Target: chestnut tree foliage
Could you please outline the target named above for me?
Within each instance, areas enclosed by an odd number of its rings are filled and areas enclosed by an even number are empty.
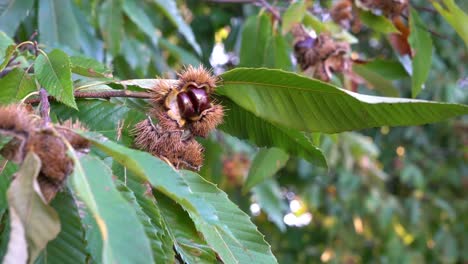
[[[466,3],[454,0],[412,1],[345,0],[327,1],[296,1],[55,0],[0,0],[0,255],[3,263],[313,263],[317,262],[354,263],[460,263],[468,261],[467,174],[467,57],[468,43]]]

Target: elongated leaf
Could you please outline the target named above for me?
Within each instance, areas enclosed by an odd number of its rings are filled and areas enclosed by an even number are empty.
[[[252,16],[247,19],[244,25],[242,32],[242,39],[240,53],[240,66],[259,67],[263,66],[265,60],[265,56],[270,56],[270,54],[266,54],[268,42],[270,40],[272,33],[272,26],[271,21],[265,13],[259,16]]]
[[[185,38],[195,51],[200,55],[201,53],[201,49],[199,45],[196,40],[195,36],[190,26],[186,23],[178,10],[175,0],[153,0],[159,7],[163,12],[168,19],[176,26],[178,30]]]
[[[384,16],[380,15],[381,16],[375,15],[369,11],[359,10],[359,17],[362,21],[365,24],[372,29],[373,29],[378,32],[385,34],[394,33],[399,33],[398,29],[394,26],[392,22]]]
[[[79,27],[73,12],[73,1],[69,0],[39,0],[39,7],[38,17],[39,29],[39,38],[41,43],[46,45],[58,47],[64,45],[76,50],[80,50],[79,33]]]
[[[368,88],[377,90],[381,94],[385,96],[394,97],[399,97],[399,93],[398,89],[394,86],[392,82],[373,70],[371,67],[366,67],[366,65],[353,65],[353,71],[365,79],[367,83]]]
[[[280,187],[278,183],[273,179],[267,179],[267,180],[255,186],[252,190],[255,200],[259,205],[262,210],[267,214],[269,219],[282,231],[285,231],[286,229],[283,219],[285,212],[289,209],[281,193]]]
[[[164,220],[167,229],[174,243],[174,247],[182,259],[186,263],[216,263],[216,257],[214,253],[197,231],[193,223],[188,214],[184,211],[182,207],[167,197],[161,194],[157,196],[158,206],[161,210],[161,215]]]
[[[123,175],[118,176],[122,179],[126,180],[126,184],[133,192],[139,205],[143,211],[150,219],[152,225],[156,232],[156,238],[149,236],[154,258],[156,263],[162,263],[171,264],[175,262],[175,253],[173,249],[173,242],[169,235],[165,224],[162,219],[159,207],[156,205],[156,201],[152,193],[148,183],[141,183],[134,179],[137,178],[129,171],[125,170]],[[113,173],[116,173],[115,168]]]
[[[432,64],[432,40],[430,34],[426,29],[423,22],[416,11],[413,9],[411,9],[410,24],[410,31],[411,33],[408,39],[410,45],[414,53],[412,64],[412,98],[416,97],[422,89],[425,82],[429,74],[430,68]]]
[[[8,1],[4,1],[0,2],[0,30],[6,33],[7,35],[12,36],[14,35],[17,29],[20,24],[30,11],[33,7],[34,0],[10,0]]]
[[[264,59],[264,66],[268,68],[283,69],[281,70],[292,71],[292,64],[290,56],[291,50],[287,43],[285,38],[281,34],[277,34],[272,36],[268,42]]]
[[[468,27],[466,26],[468,23],[468,14],[463,11],[455,2],[454,0],[444,0],[442,1],[445,6],[441,5],[440,3],[435,1],[431,1],[434,7],[447,21],[451,25],[464,41],[467,48],[468,48]]]
[[[279,70],[238,68],[221,74],[223,85],[217,89],[218,93],[226,96],[244,108],[269,122],[291,128],[304,131],[334,133],[350,130],[355,130],[386,125],[391,126],[417,125],[436,122],[459,115],[468,114],[468,106],[411,99],[391,98],[364,95],[344,90],[322,82]]]
[[[102,64],[94,59],[82,56],[70,56],[71,68],[72,72],[83,76],[92,77],[97,77],[112,78],[112,71]]]
[[[104,2],[101,6],[99,14],[99,23],[101,31],[106,47],[114,57],[120,52],[121,45],[120,45],[123,26],[122,11],[122,0],[110,0]]]
[[[151,20],[145,12],[141,7],[141,2],[134,0],[125,0],[123,4],[123,9],[126,14],[144,33],[151,39],[157,44],[157,39],[156,30]]]
[[[251,222],[248,216],[243,212],[233,203],[229,199],[225,193],[220,190],[214,185],[206,181],[200,176],[195,173],[188,171],[183,171],[184,179],[188,182],[191,189],[200,196],[205,198],[208,203],[214,207],[218,216],[222,226],[209,226],[202,224],[196,224],[205,237],[207,241],[218,253],[225,263],[278,263],[272,254],[269,245],[265,242],[256,228]],[[199,219],[191,217],[197,223]]]
[[[36,76],[40,84],[53,96],[59,101],[71,107],[77,108],[73,94],[73,88],[71,76],[70,60],[67,54],[60,50],[56,49],[46,56],[42,54],[38,56],[35,62],[35,66]]]
[[[224,106],[228,109],[223,124],[219,127],[224,131],[241,139],[247,139],[252,143],[260,147],[277,147],[283,149],[293,155],[299,156],[315,164],[326,168],[327,164],[326,160],[320,149],[314,146],[310,140],[306,137],[304,133],[291,129],[286,129],[280,125],[274,124],[258,117],[234,103],[229,99],[225,98],[221,98]]]
[[[246,181],[244,185],[244,192],[248,192],[251,188],[265,180],[272,177],[283,167],[284,167],[290,156],[282,150],[277,148],[264,148],[259,151],[256,155],[249,170],[249,174]]]
[[[169,263],[166,257],[171,252],[164,252],[160,234],[160,230],[158,231],[154,225],[150,217],[146,215],[139,203],[138,204],[137,199],[134,193],[120,181],[118,181],[117,187],[122,195],[132,207],[135,210],[140,221],[144,227],[146,235],[150,241],[154,259],[155,259],[156,263]],[[169,250],[172,251],[172,243],[169,243]]]
[[[79,160],[73,155],[75,166],[73,174],[71,178],[73,189],[83,202],[85,203],[95,219],[100,231],[102,240],[102,263],[113,263],[117,262],[128,263],[152,263],[153,261],[149,240],[144,231],[144,228],[138,219],[135,212],[118,192],[112,180],[112,171],[100,160],[90,155],[85,156]]]
[[[60,230],[60,223],[58,215],[53,208],[46,204],[41,192],[37,179],[41,166],[41,161],[35,153],[29,152],[15,178],[12,182],[8,190],[8,200],[10,216],[10,221],[11,230],[7,253],[3,263],[13,263],[16,261],[23,264],[27,258],[31,264],[36,259],[42,249],[44,249],[48,242],[56,237]],[[26,259],[14,259],[19,248],[27,248],[27,255],[24,256],[24,251],[20,254]]]
[[[285,12],[282,17],[283,21],[282,28],[282,34],[284,35],[290,31],[295,24],[301,23],[302,20],[307,10],[306,8],[306,4],[304,0],[297,0],[289,6],[287,10]]]
[[[20,101],[24,97],[28,94],[36,90],[36,85],[35,85],[33,77],[20,68],[15,68],[4,77],[0,79],[0,104],[7,104]]]
[[[196,174],[185,173],[181,175],[162,161],[144,152],[129,149],[108,140],[100,138],[96,133],[81,133],[97,147],[133,172],[141,180],[148,180],[152,186],[180,204],[189,214],[198,229],[204,236],[209,245],[214,249],[225,263],[246,263],[254,261],[258,263],[276,263],[276,260],[272,254],[268,245],[263,239],[249,219],[239,208],[230,201],[225,194]]]
[[[88,253],[86,250],[86,242],[84,239],[84,228],[81,222],[78,210],[73,197],[68,189],[58,193],[56,197],[52,200],[51,205],[58,213],[61,224],[61,229],[56,239],[52,240],[43,251],[37,260],[36,264],[44,263],[45,264],[50,264],[54,263],[61,264],[86,263]]]

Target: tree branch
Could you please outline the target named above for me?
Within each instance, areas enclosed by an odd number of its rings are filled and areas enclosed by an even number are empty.
[[[86,91],[82,92],[78,91],[74,93],[74,97],[77,98],[104,98],[119,97],[140,98],[147,99],[151,98],[151,97],[150,93],[146,92],[140,92],[125,90],[114,90],[112,91]],[[28,99],[24,102],[28,104],[33,104],[41,102],[42,94],[39,98],[34,98]],[[50,100],[55,100],[55,98],[51,96],[46,97]]]

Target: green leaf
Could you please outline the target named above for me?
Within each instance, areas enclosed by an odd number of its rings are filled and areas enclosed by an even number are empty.
[[[39,29],[39,39],[41,44],[43,44],[54,47],[58,47],[65,45],[73,49],[78,50],[80,49],[79,34],[79,27],[73,12],[73,8],[77,8],[71,0],[40,0],[39,3],[38,19]]]
[[[106,67],[106,66],[92,58],[81,56],[71,56],[70,59],[71,66],[71,70],[73,73],[88,77],[93,77],[112,78],[112,71]]]
[[[1,30],[0,32],[0,60],[1,62],[4,58],[6,53],[7,48],[11,47],[10,46],[15,44],[13,40],[3,32]]]
[[[99,13],[99,24],[101,31],[107,50],[115,57],[120,51],[121,47],[120,43],[122,38],[123,20],[121,11],[122,7],[122,3],[121,0],[108,0],[103,3],[100,8]]]
[[[16,50],[16,45],[13,44],[13,45],[8,46],[4,53],[4,55],[0,57],[3,57],[3,61],[1,65],[0,66],[0,72],[4,70],[7,66],[9,62]]]
[[[197,228],[204,236],[209,245],[214,249],[225,263],[246,263],[254,261],[258,263],[276,263],[276,260],[272,254],[268,245],[263,239],[249,219],[238,207],[231,202],[224,193],[198,175],[187,172],[183,176],[171,168],[164,162],[147,153],[126,148],[106,139],[102,139],[95,133],[82,133],[80,134],[92,142],[95,146],[112,157],[131,171],[143,181],[149,181],[153,187],[177,202],[189,213]]]
[[[214,207],[217,215],[221,224],[214,226],[198,223],[199,219],[192,217],[200,232],[202,232],[207,242],[214,248],[225,263],[278,263],[271,252],[270,246],[265,242],[261,235],[245,213],[239,209],[237,205],[231,202],[225,193],[220,190],[214,185],[206,181],[198,174],[188,171],[184,171],[183,174],[191,189],[195,193],[199,196],[205,198],[206,202]]]
[[[399,93],[398,89],[394,86],[392,82],[373,70],[371,67],[364,65],[353,65],[353,71],[365,79],[367,83],[368,88],[377,90],[381,94],[385,96],[394,97],[399,97]]]
[[[59,234],[60,228],[60,221],[58,216],[54,209],[46,204],[41,192],[37,179],[41,166],[41,161],[35,153],[29,152],[26,156],[19,171],[8,189],[8,200],[10,216],[10,221],[11,230],[7,253],[4,258],[4,263],[25,263],[28,258],[30,263],[33,263],[42,249],[44,249],[48,242],[53,239]]]
[[[126,186],[120,181],[118,181],[117,188],[123,196],[136,212],[139,219],[141,223],[144,227],[146,235],[147,235],[150,242],[155,263],[169,263],[169,260],[166,255],[169,255],[170,252],[166,252],[163,250],[169,250],[172,251],[172,242],[167,249],[167,246],[168,245],[162,245],[161,236],[161,230],[157,230],[153,224],[152,219],[145,213],[143,209],[137,201],[136,195]],[[159,211],[158,212],[158,218],[160,218]],[[147,196],[152,194],[148,193]],[[153,206],[156,207],[155,203]],[[163,241],[166,243],[168,241]],[[166,247],[165,249],[162,247]],[[158,208],[155,209],[158,210]]]
[[[376,31],[384,34],[395,33],[399,33],[398,29],[397,29],[389,19],[384,16],[380,16],[376,15],[369,11],[359,10],[359,17],[362,21],[365,24],[372,29]]]
[[[431,65],[432,57],[432,40],[429,32],[427,31],[423,21],[420,18],[417,12],[411,7],[410,18],[410,30],[411,34],[408,38],[408,41],[414,53],[412,64],[412,98],[416,97],[422,89],[425,82],[428,77]]]
[[[280,70],[239,68],[221,74],[224,83],[216,90],[219,94],[227,96],[236,103],[247,110],[271,123],[302,131],[331,133],[375,127],[386,125],[392,126],[417,125],[436,122],[459,115],[468,114],[468,106],[464,105],[435,102],[421,100],[383,97],[364,95],[344,90],[323,82]]]
[[[10,161],[4,159],[0,157],[0,219],[8,208],[7,195],[7,191],[9,187],[14,173],[18,170],[18,166]]]
[[[28,94],[36,90],[36,86],[33,77],[20,68],[15,68],[5,76],[2,78],[0,78],[0,104],[7,104],[17,102],[24,98]]]
[[[5,33],[10,36],[13,36],[21,23],[28,14],[33,7],[34,0],[10,0],[8,1],[2,1],[0,4],[0,31],[6,32]]]
[[[84,156],[79,161],[73,153],[72,155],[75,165],[74,171],[70,178],[74,192],[86,205],[93,216],[100,230],[102,241],[102,263],[113,263],[117,262],[128,263],[153,263],[153,257],[151,251],[149,240],[144,231],[143,227],[134,211],[116,189],[112,179],[112,171],[99,159],[90,155]]]
[[[361,68],[365,68],[378,74],[388,80],[397,80],[409,77],[408,73],[406,71],[400,62],[391,60],[376,59],[364,64],[354,64],[353,67],[359,66]]]
[[[281,34],[277,34],[272,36],[268,42],[266,49],[263,65],[268,68],[273,68],[285,70],[290,71],[293,69],[291,60],[290,56],[291,52],[290,46],[287,43],[285,38]]]
[[[135,124],[144,118],[144,114],[140,112],[129,108],[126,104],[115,103],[107,101],[95,100],[79,100],[77,104],[79,111],[60,105],[53,105],[54,112],[58,117],[61,122],[70,119],[79,120],[89,129],[103,134],[107,137],[117,140],[130,143],[129,132],[133,126]]]
[[[159,7],[163,12],[166,17],[176,26],[178,30],[185,38],[195,51],[200,55],[201,53],[201,49],[199,45],[196,40],[195,36],[192,30],[189,25],[185,22],[178,9],[175,0],[153,0]]]
[[[135,0],[125,0],[123,4],[123,9],[127,16],[151,39],[156,43],[157,41],[156,28],[154,27],[152,22],[144,10],[140,7],[141,3],[139,3]]]
[[[67,54],[60,50],[56,49],[46,55],[42,54],[37,57],[35,64],[36,77],[41,85],[53,96],[59,101],[67,105],[76,109],[77,107],[75,101],[71,76],[70,60]]]
[[[434,7],[447,21],[455,30],[464,41],[467,48],[468,48],[468,27],[465,25],[468,25],[468,15],[456,4],[454,0],[442,0],[445,6],[442,6],[439,2],[431,1]]]
[[[57,237],[48,244],[37,260],[36,264],[44,263],[50,264],[55,263],[59,264],[70,263],[85,263],[88,255],[86,248],[86,242],[84,238],[84,228],[82,224],[77,206],[73,197],[67,188],[63,191],[58,193],[56,197],[52,200],[51,205],[58,213],[61,225],[61,230]]]
[[[286,128],[280,125],[274,124],[258,117],[234,103],[229,99],[222,97],[221,100],[227,110],[227,114],[225,115],[223,124],[219,128],[228,133],[241,139],[247,139],[252,143],[260,147],[278,147],[293,155],[299,156],[321,167],[327,167],[327,162],[324,155],[319,148],[315,147],[311,141],[306,137],[304,133],[296,130]],[[250,129],[245,129],[246,125]]]
[[[165,225],[174,244],[175,249],[185,263],[216,263],[216,257],[214,253],[197,231],[193,223],[188,214],[184,211],[182,207],[164,195],[157,195],[156,198],[158,202],[158,206],[161,210],[161,215],[164,220]]]
[[[243,66],[256,67],[264,66],[263,65],[265,61],[265,56],[270,55],[266,53],[267,49],[268,42],[272,35],[272,26],[270,18],[265,14],[258,16],[252,16],[247,19],[244,25],[242,32],[242,39],[240,53],[240,61],[239,65]]]
[[[200,64],[200,60],[192,54],[186,50],[172,43],[164,38],[160,38],[159,41],[159,45],[163,48],[167,50],[169,52],[181,62],[182,64],[191,65],[195,66]]]
[[[285,12],[282,17],[283,22],[282,27],[282,34],[284,35],[290,31],[293,27],[296,24],[300,24],[303,19],[305,14],[307,10],[307,8],[306,4],[304,0],[297,0],[290,5]]]
[[[249,170],[249,174],[244,185],[243,191],[246,192],[248,191],[256,185],[269,178],[273,177],[281,168],[285,166],[289,158],[288,154],[282,150],[277,148],[264,148],[259,151],[256,155]]]
[[[275,180],[271,179],[268,179],[263,182],[255,186],[252,190],[255,200],[259,205],[262,210],[267,214],[269,219],[283,232],[286,230],[286,227],[283,220],[285,212],[289,209],[282,195],[279,184]]]
[[[175,255],[173,248],[173,242],[166,230],[166,226],[163,222],[159,207],[156,205],[156,201],[147,182],[139,182],[134,178],[136,178],[129,170],[128,172],[125,168],[124,175],[119,175],[120,179],[124,179],[128,188],[131,189],[135,196],[136,200],[145,214],[149,217],[152,225],[156,232],[156,238],[149,236],[154,258],[156,263],[174,263]],[[113,173],[116,173],[115,168]]]

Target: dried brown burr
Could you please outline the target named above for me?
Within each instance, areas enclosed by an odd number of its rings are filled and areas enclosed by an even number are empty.
[[[356,2],[357,6],[367,10],[371,10],[373,12],[378,14],[380,13],[388,17],[392,18],[401,15],[403,11],[407,8],[408,4],[408,0],[357,0]]]
[[[68,121],[61,125],[45,125],[42,119],[33,115],[22,106],[14,105],[8,105],[10,106],[0,107],[0,133],[14,136],[14,138],[1,149],[0,152],[4,157],[17,163],[21,163],[28,152],[35,152],[41,160],[42,165],[39,173],[38,180],[41,190],[46,201],[50,202],[62,187],[67,177],[73,170],[73,161],[67,155],[67,147],[64,141],[65,138],[76,151],[85,152],[89,149],[89,142],[85,139],[70,130],[70,128],[82,128],[78,122],[74,123]]]
[[[223,118],[223,106],[211,102],[210,95],[215,91],[217,78],[201,66],[197,68],[188,66],[182,73],[178,74],[179,78],[177,85],[161,80],[158,86],[151,90],[152,96],[151,101],[152,105],[147,114],[148,118],[138,123],[134,129],[136,147],[168,161],[177,168],[197,170],[201,167],[203,160],[203,148],[194,138],[194,136],[205,137],[221,123]],[[152,120],[159,120],[156,124]]]
[[[295,38],[294,43],[294,53],[298,63],[303,71],[307,71],[309,70],[313,73],[313,77],[328,82],[331,78],[334,72],[344,72],[350,69],[351,59],[347,56],[350,52],[350,46],[348,43],[335,41],[331,36],[325,33],[322,33],[316,37],[311,36],[303,27],[302,25],[296,25],[292,32]]]

